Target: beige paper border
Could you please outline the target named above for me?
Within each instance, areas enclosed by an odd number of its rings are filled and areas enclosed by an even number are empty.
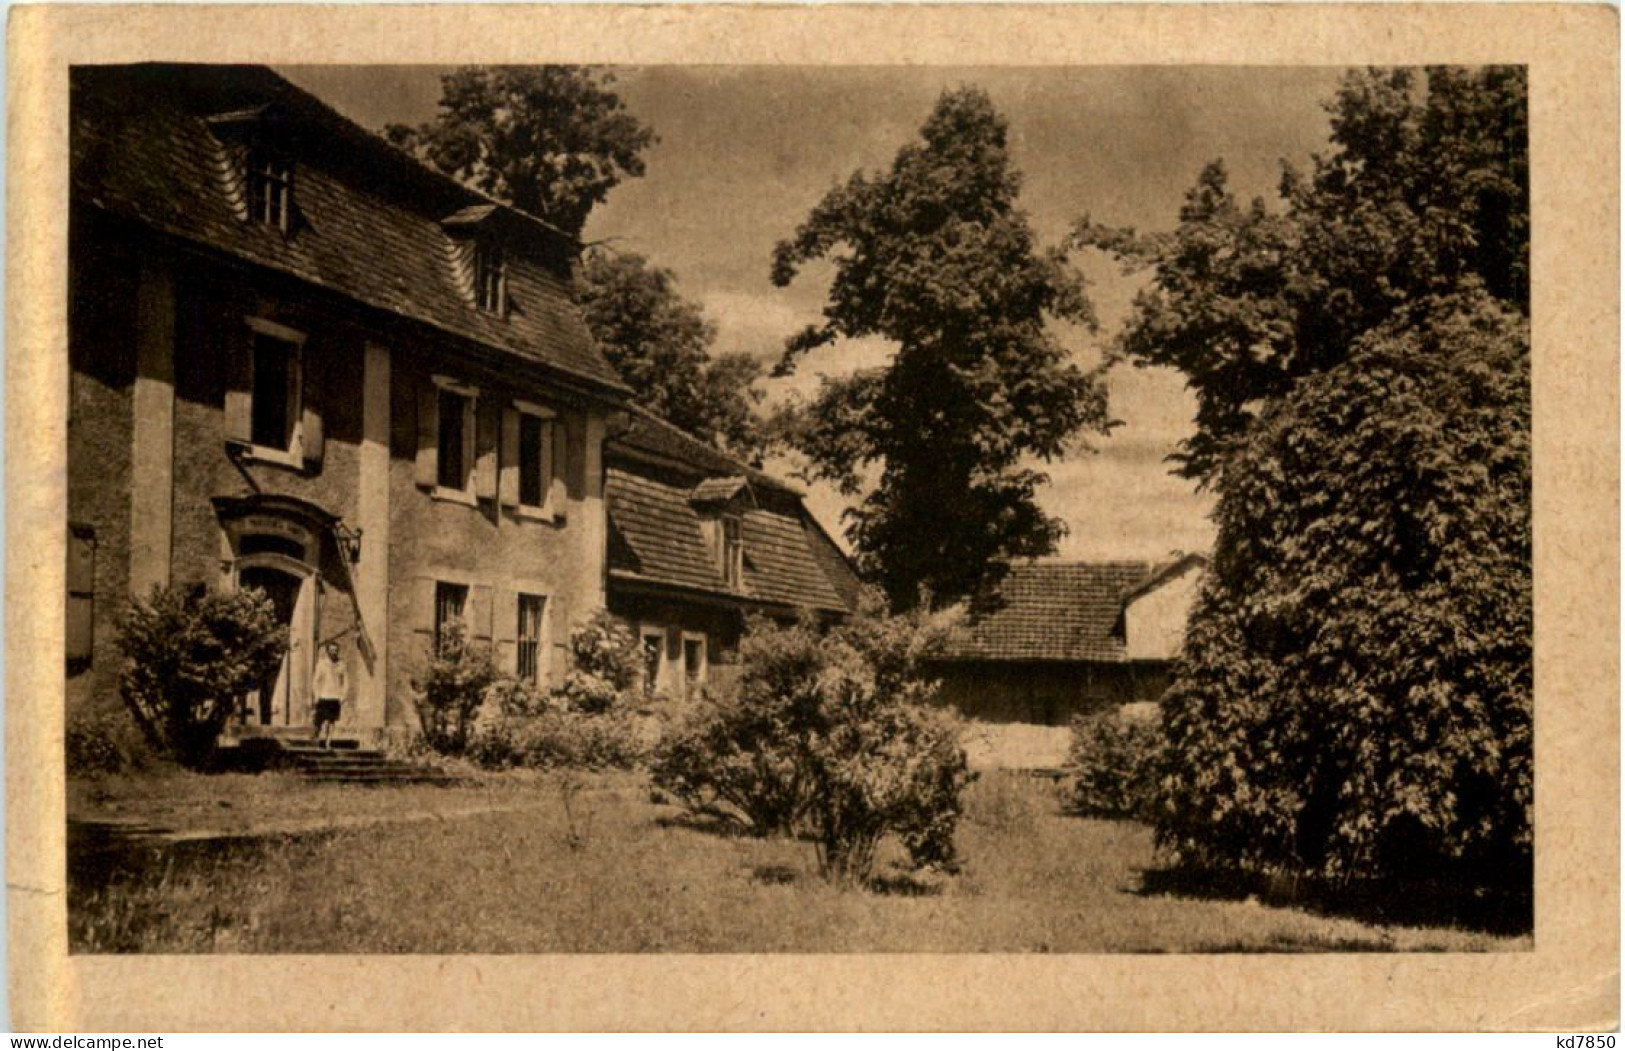
[[[11,988],[14,1027],[22,1030],[729,1029],[1570,1029],[1618,1024],[1618,13],[1599,6],[1448,5],[1311,6],[859,7],[147,7],[13,8],[11,12],[8,231],[6,741]],[[61,608],[34,597],[63,594],[67,65],[141,60],[286,63],[453,62],[1068,64],[1300,64],[1527,63],[1531,68],[1535,370],[1537,929],[1533,952],[1488,955],[1078,956],[66,957],[63,851]]]

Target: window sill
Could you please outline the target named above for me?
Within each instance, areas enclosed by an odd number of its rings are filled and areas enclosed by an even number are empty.
[[[515,517],[557,525],[562,525],[564,521],[564,515],[545,507],[520,504],[513,508],[513,513]]]
[[[437,486],[431,491],[432,499],[460,504],[470,507],[477,507],[477,499],[472,491],[453,489]]]
[[[296,445],[294,449],[279,449],[249,444],[238,441],[228,441],[226,446],[242,460],[299,470],[304,468],[303,457]]]

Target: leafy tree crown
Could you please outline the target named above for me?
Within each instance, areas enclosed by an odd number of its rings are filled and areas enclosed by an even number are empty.
[[[386,137],[433,167],[555,225],[572,236],[579,236],[590,212],[624,178],[644,175],[642,153],[656,141],[653,131],[631,114],[613,89],[614,75],[585,66],[548,65],[544,66],[466,66],[443,76],[440,110],[435,119],[415,126],[394,123],[386,128]]]
[[[1065,527],[1039,510],[1034,496],[1048,477],[1034,465],[1060,456],[1083,431],[1106,429],[1105,391],[1099,375],[1079,368],[1048,326],[1056,320],[1092,327],[1096,321],[1079,279],[1060,250],[1041,250],[1016,200],[1021,180],[1008,158],[1006,122],[981,90],[966,88],[943,94],[915,142],[904,147],[885,173],[857,173],[820,200],[793,236],[775,248],[771,278],[782,287],[794,279],[803,265],[823,258],[834,266],[823,322],[790,338],[777,372],[786,375],[805,352],[840,338],[880,337],[896,347],[887,365],[823,381],[816,397],[781,414],[778,433],[809,458],[812,473],[862,501],[847,515],[860,566],[899,607],[912,606],[925,590],[943,603],[974,593],[1000,557],[1050,553]]]

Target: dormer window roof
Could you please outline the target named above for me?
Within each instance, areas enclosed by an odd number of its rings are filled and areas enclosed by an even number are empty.
[[[700,482],[690,494],[690,502],[697,507],[720,508],[724,505],[730,504],[743,495],[748,497],[751,504],[756,503],[747,478],[741,476],[708,478]]]
[[[227,185],[238,197],[238,214],[251,222],[270,226],[285,234],[293,226],[293,165],[289,148],[292,138],[291,121],[284,108],[274,102],[261,105],[213,114],[204,118],[221,143],[227,147],[223,167]]]
[[[478,230],[500,210],[496,204],[479,204],[464,208],[443,219],[440,224],[449,232],[465,231],[470,232]]]
[[[462,271],[461,278],[474,306],[482,312],[505,317],[508,307],[508,272],[505,231],[510,224],[501,208],[494,204],[477,204],[463,208],[441,220],[441,227],[460,244],[455,254]]]

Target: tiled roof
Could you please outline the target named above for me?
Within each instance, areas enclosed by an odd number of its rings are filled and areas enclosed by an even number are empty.
[[[611,580],[623,579],[695,589],[730,598],[828,610],[846,610],[852,608],[842,589],[851,570],[829,553],[817,550],[817,526],[800,518],[763,509],[746,510],[741,517],[744,552],[743,588],[737,592],[729,590],[702,531],[701,518],[690,501],[690,489],[663,482],[616,465],[607,470],[606,495],[611,531],[610,562]]]
[[[996,608],[972,622],[962,642],[944,658],[952,660],[1073,661],[1115,662],[1125,660],[1124,643],[1118,629],[1125,595],[1162,567],[1139,561],[1087,562],[1031,561],[1013,563],[998,587]]]
[[[625,387],[595,347],[571,295],[567,238],[429,169],[262,66],[148,66],[76,67],[71,74],[71,176],[73,199],[478,343],[561,371],[597,386],[624,391]],[[294,162],[294,226],[289,234],[247,220],[232,135],[212,130],[207,118],[230,112],[252,122],[272,106]],[[504,317],[475,310],[457,263],[456,239],[441,224],[450,215],[468,217],[498,208],[536,232],[528,250],[509,252],[508,287],[511,308]]]
[[[677,465],[707,477],[744,476],[752,484],[800,496],[799,489],[764,472],[746,465],[685,432],[644,409],[632,407],[627,428],[610,439],[605,455],[613,457],[618,453],[625,457],[651,456]]]
[[[615,545],[611,552],[611,570],[626,570],[650,581],[720,591],[724,586],[716,561],[710,555],[702,533],[700,518],[688,501],[688,492],[611,466],[607,473],[605,492],[610,523],[625,546]]]

